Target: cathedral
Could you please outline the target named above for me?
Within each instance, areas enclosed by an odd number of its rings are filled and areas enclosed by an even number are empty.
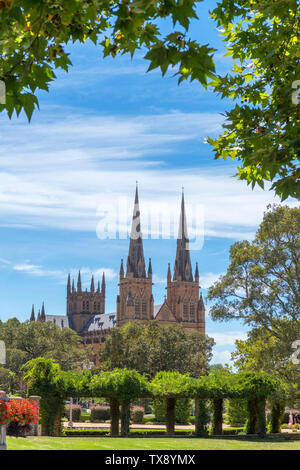
[[[93,345],[96,360],[97,352],[101,344],[105,342],[106,335],[110,333],[111,329],[135,320],[146,321],[154,319],[164,324],[181,323],[186,330],[196,330],[205,334],[205,311],[203,299],[200,293],[198,263],[193,274],[188,242],[184,196],[182,192],[181,208],[173,277],[171,272],[170,263],[168,266],[166,284],[167,294],[163,303],[155,306],[152,291],[152,272],[151,257],[146,268],[141,227],[138,188],[136,189],[128,256],[125,267],[121,259],[119,278],[119,293],[116,300],[116,312],[110,313],[105,313],[105,306],[106,286],[104,272],[100,286],[99,280],[96,288],[94,277],[91,278],[90,290],[82,290],[81,275],[79,270],[76,288],[69,274],[67,284],[67,302],[66,315],[45,315],[44,303],[36,318],[33,306],[30,321],[52,321],[60,327],[68,327],[76,331],[81,337],[84,343]]]

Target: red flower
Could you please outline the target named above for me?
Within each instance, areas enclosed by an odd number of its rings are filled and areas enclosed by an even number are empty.
[[[39,415],[39,408],[37,404],[28,400],[22,399],[11,399],[6,403],[2,400],[0,403],[0,425],[7,424],[13,422],[23,425],[33,423],[38,423]]]

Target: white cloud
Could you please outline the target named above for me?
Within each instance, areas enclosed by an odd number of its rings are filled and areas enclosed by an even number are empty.
[[[214,351],[212,361],[211,359],[211,364],[215,364],[220,363],[224,365],[227,364],[231,365],[231,352],[227,350],[223,350],[225,351]]]
[[[207,272],[209,273],[204,273],[200,275],[200,284],[201,288],[206,289],[207,289],[211,286],[218,280],[220,276],[224,274],[225,273],[217,273]]]
[[[201,206],[205,215],[203,228],[205,237],[227,237],[237,239],[252,238],[267,204],[275,201],[273,194],[257,189],[253,191],[242,182],[232,178],[232,169],[226,165],[210,168],[171,168],[163,162],[163,156],[171,153],[178,154],[177,143],[191,141],[200,143],[205,135],[217,132],[223,119],[217,114],[172,112],[167,114],[132,116],[98,116],[85,113],[79,114],[72,113],[70,109],[49,108],[44,114],[29,125],[21,119],[8,122],[3,118],[0,157],[0,214],[3,226],[42,227],[94,231],[100,218],[96,213],[98,207],[110,208],[122,197],[127,197],[131,207],[135,181],[139,180],[143,230],[146,235],[147,208],[152,213],[172,214],[178,218],[180,199],[180,186],[185,185],[186,203],[194,207]],[[116,216],[112,212],[111,219]]]
[[[41,277],[50,277],[56,279],[62,283],[66,283],[67,279],[68,271],[66,270],[57,270],[49,269],[45,267],[38,265],[26,263],[21,264],[15,264],[12,268],[16,271],[30,275]],[[95,280],[102,278],[102,274],[105,273],[105,277],[107,281],[111,281],[116,277],[117,273],[113,269],[104,267],[102,268],[93,269],[89,267],[83,267],[80,269],[81,273],[82,284],[85,286],[89,285],[92,275],[94,275]],[[77,278],[78,273],[78,269],[72,268],[70,272],[71,277]]]
[[[247,333],[243,331],[231,331],[227,332],[207,332],[207,333],[210,337],[214,338],[216,344],[215,348],[226,346],[234,346],[236,340],[246,340],[247,336]]]

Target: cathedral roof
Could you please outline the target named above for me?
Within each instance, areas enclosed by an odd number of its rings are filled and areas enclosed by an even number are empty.
[[[101,314],[92,316],[88,322],[85,325],[82,331],[83,332],[81,333],[98,330],[96,331],[112,328],[116,326],[116,312],[112,312],[114,313]]]

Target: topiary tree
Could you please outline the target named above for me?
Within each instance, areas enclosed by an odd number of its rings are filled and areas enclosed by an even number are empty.
[[[196,398],[195,401],[195,434],[200,437],[206,437],[208,434],[208,426],[210,419],[210,418],[207,401],[208,400]]]
[[[121,403],[121,434],[124,436],[129,434],[130,418],[130,403],[140,396],[148,392],[148,385],[146,377],[134,370],[120,369],[115,369],[112,371],[106,371],[97,376],[92,376],[90,383],[90,395],[95,396],[106,396],[110,398],[111,430],[111,435],[114,436],[119,434],[119,420],[120,412],[119,407]]]
[[[23,379],[27,384],[27,391],[28,395],[37,395],[41,396],[40,405],[40,411],[42,430],[42,435],[53,436],[59,436],[61,432],[61,418],[64,408],[64,401],[66,397],[66,390],[64,378],[59,365],[52,360],[40,357],[29,361],[25,366],[27,371],[24,375]]]

